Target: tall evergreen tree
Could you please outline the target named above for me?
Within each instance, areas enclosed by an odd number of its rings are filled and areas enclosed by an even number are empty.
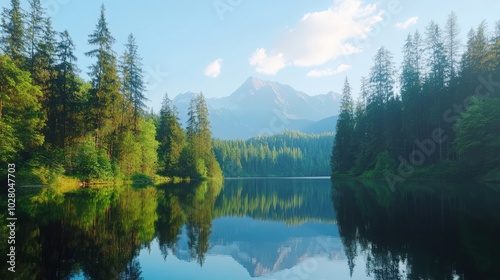
[[[400,78],[402,106],[403,114],[403,131],[405,139],[404,142],[405,155],[409,150],[409,148],[414,146],[414,141],[419,135],[418,131],[420,115],[419,115],[421,100],[421,75],[418,62],[420,58],[419,47],[415,39],[413,38],[419,39],[417,33],[414,38],[410,33],[408,36],[405,44],[403,48],[403,59]]]
[[[32,76],[32,77],[36,77],[35,70],[35,65],[36,57],[38,50],[39,46],[42,41],[44,30],[44,22],[45,20],[44,15],[44,11],[40,0],[29,0],[30,10],[28,14],[27,38],[28,44],[28,68]]]
[[[137,131],[137,122],[139,117],[144,111],[146,107],[144,102],[147,100],[144,94],[144,79],[141,61],[142,59],[138,53],[138,47],[135,41],[135,37],[130,33],[126,46],[125,44],[126,49],[122,57],[121,67],[122,73],[122,87],[127,101],[132,104],[133,112],[133,123],[134,131]]]
[[[432,21],[427,27],[426,32],[426,39],[427,61],[428,70],[426,82],[430,87],[430,91],[435,91],[435,92],[443,90],[445,86],[447,66],[446,55],[446,51],[442,34],[441,28],[436,23]]]
[[[392,60],[392,55],[385,47],[381,47],[377,52],[374,58],[374,64],[371,69],[369,78],[370,86],[370,93],[366,110],[366,142],[361,145],[362,151],[358,161],[359,165],[356,167],[363,169],[373,167],[376,162],[378,157],[381,153],[390,149],[388,145],[394,142],[390,137],[391,131],[388,120],[392,116],[388,113],[389,101],[394,100],[394,77],[395,71]]]
[[[52,101],[57,109],[51,117],[57,119],[54,121],[58,126],[56,138],[60,147],[65,147],[69,138],[75,138],[83,134],[84,130],[81,126],[82,124],[78,114],[81,110],[80,99],[77,95],[80,89],[78,78],[78,74],[79,70],[76,64],[77,58],[74,53],[75,47],[68,31],[66,30],[60,34],[60,40],[56,48],[57,58],[57,62],[56,69],[57,73],[56,80],[56,92],[51,96],[55,99]]]
[[[369,81],[371,86],[371,94],[369,97],[369,103],[373,103],[379,106],[381,106],[394,96],[393,85],[394,87],[394,75],[395,71],[392,60],[393,56],[385,47],[381,47],[377,52],[374,59],[374,65],[371,69]]]
[[[25,31],[24,23],[25,19],[25,15],[21,9],[19,0],[11,0],[11,9],[4,8],[2,13],[1,28],[2,29],[0,41],[3,53],[9,55],[14,61],[18,67],[23,67],[24,60],[24,56],[26,52]]]
[[[445,34],[445,42],[447,66],[447,78],[449,82],[455,79],[457,75],[459,62],[460,42],[459,36],[460,34],[460,29],[456,15],[453,11],[448,17],[446,25]]]
[[[447,75],[448,63],[446,59],[446,51],[441,29],[435,22],[431,21],[426,30],[426,42],[427,60],[428,72],[423,86],[426,93],[426,101],[424,105],[429,110],[426,114],[428,119],[426,122],[426,134],[429,134],[436,126],[441,130],[443,125],[441,119],[442,112],[444,111],[444,104]],[[439,143],[439,160],[441,160],[445,154],[443,150],[442,143]],[[438,159],[435,157],[431,156],[431,162]]]
[[[215,155],[212,146],[210,123],[208,117],[208,106],[202,93],[195,95],[191,100],[188,113],[187,132],[187,146],[181,157],[181,163],[184,162],[189,171],[187,173],[192,176],[199,177],[209,177],[214,176],[216,177],[221,175],[221,169],[215,158]]]
[[[361,106],[362,104],[363,109],[365,109],[368,101],[369,91],[369,80],[364,76],[362,76],[361,79],[360,84],[361,82],[360,91],[360,99],[359,99]]]
[[[99,19],[94,32],[89,35],[88,43],[96,48],[85,54],[98,60],[90,67],[90,74],[92,87],[89,98],[90,116],[90,127],[94,132],[94,141],[99,148],[103,147],[106,141],[109,146],[111,146],[111,139],[105,140],[104,137],[112,135],[117,128],[117,115],[121,106],[120,81],[118,75],[116,58],[111,46],[115,41],[108,28],[105,15],[105,7],[102,5]]]
[[[350,170],[354,165],[355,160],[353,147],[354,135],[354,106],[351,94],[351,89],[347,77],[346,78],[344,84],[339,117],[337,121],[336,132],[331,159],[332,172],[345,172]]]
[[[161,109],[157,135],[157,139],[159,143],[158,154],[159,154],[160,170],[166,175],[175,176],[180,174],[179,164],[181,152],[185,145],[185,134],[180,125],[175,106],[172,106],[167,94],[165,94]]]
[[[492,62],[491,67],[492,70],[495,71],[496,75],[500,75],[499,70],[500,72],[500,20],[496,22],[495,27],[494,37],[492,39],[492,45],[490,49],[490,57],[491,57],[490,61]]]

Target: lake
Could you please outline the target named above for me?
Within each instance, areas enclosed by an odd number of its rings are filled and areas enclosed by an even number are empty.
[[[153,186],[131,186],[105,187],[99,190],[83,189],[73,193],[61,194],[50,189],[17,189],[16,274],[1,270],[0,279],[264,279],[268,280],[393,279],[500,279],[500,186],[472,183],[406,182],[392,190],[382,181],[332,181],[328,178],[246,178],[242,179],[227,179],[223,182],[198,182]],[[7,240],[7,230],[4,226],[0,232],[2,240]],[[1,242],[0,250],[7,252],[7,242]],[[6,263],[6,254],[2,253],[1,262]],[[0,206],[7,209],[3,198]],[[7,220],[3,212],[1,218]]]

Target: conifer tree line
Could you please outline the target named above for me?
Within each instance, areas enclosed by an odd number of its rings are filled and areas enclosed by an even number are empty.
[[[395,64],[391,52],[382,46],[373,58],[373,65],[368,76],[362,78],[359,98],[355,103],[352,99],[351,90],[347,77],[344,85],[340,112],[331,157],[331,171],[334,176],[349,176],[384,177],[395,182],[413,175],[478,177],[497,171],[500,165],[500,20],[492,28],[484,21],[467,33],[466,41],[463,41],[456,15],[451,12],[444,27],[430,21],[423,34],[418,30],[409,34],[402,47],[403,61],[399,67]]]
[[[68,31],[56,32],[40,0],[30,0],[28,12],[22,9],[19,0],[10,0],[10,7],[4,7],[1,17],[0,54],[0,164],[12,162],[45,178],[53,177],[64,173],[87,179],[107,179],[142,174],[150,176],[158,172],[173,176],[209,177],[220,175],[220,168],[217,163],[211,145],[211,134],[209,128],[207,105],[201,93],[193,99],[187,131],[180,127],[175,108],[171,108],[167,96],[159,115],[148,113],[145,94],[145,81],[139,49],[133,34],[129,35],[123,54],[119,57],[113,49],[116,42],[109,29],[103,4],[95,29],[88,36],[87,56],[94,60],[88,71],[89,81],[82,80],[75,55],[75,46]]]
[[[328,176],[330,172],[328,153],[330,152],[333,139],[333,133],[313,134],[306,134],[296,131],[287,131],[280,134],[269,136],[262,136],[253,138],[246,140],[215,140],[214,145],[215,155],[222,168],[224,176],[235,177],[262,176]]]

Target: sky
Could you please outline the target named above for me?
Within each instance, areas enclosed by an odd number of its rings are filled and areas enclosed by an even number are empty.
[[[322,94],[332,91],[341,93],[344,80],[348,76],[355,98],[359,90],[360,78],[368,75],[377,49],[384,46],[393,53],[396,66],[401,64],[401,50],[408,33],[417,30],[424,34],[425,26],[432,20],[444,27],[448,15],[453,11],[457,14],[460,27],[462,43],[466,41],[466,33],[485,19],[492,33],[496,21],[500,19],[500,0],[455,1],[414,0],[318,0],[314,1],[298,0],[151,0],[135,1],[85,0],[41,0],[52,19],[55,31],[68,30],[74,41],[82,77],[87,78],[88,68],[94,61],[83,54],[93,48],[88,43],[88,35],[94,31],[99,16],[101,3],[105,5],[109,28],[116,41],[114,48],[118,56],[122,55],[129,33],[135,34],[141,57],[147,86],[146,96],[150,101],[146,104],[158,111],[165,92],[171,98],[188,91],[203,92],[206,97],[220,97],[229,95],[250,76],[289,85],[310,95]],[[0,0],[1,7],[9,7],[10,0]],[[24,9],[28,8],[27,1],[22,1]]]

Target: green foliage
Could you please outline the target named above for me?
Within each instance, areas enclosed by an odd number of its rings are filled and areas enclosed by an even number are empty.
[[[182,150],[186,144],[186,138],[185,133],[181,127],[179,121],[175,107],[172,108],[170,104],[171,102],[166,93],[159,116],[159,123],[157,129],[157,139],[159,142],[158,152],[159,164],[159,169],[161,173],[170,176],[180,175],[181,171],[179,167],[183,166],[179,164]]]
[[[457,133],[456,140],[457,150],[465,170],[472,174],[477,174],[485,170],[492,170],[500,165],[500,134],[498,133],[500,130],[500,98],[496,97],[488,100],[481,100],[476,98],[471,100],[471,104],[461,116],[457,124]]]
[[[152,176],[156,173],[158,161],[158,156],[157,151],[159,143],[156,140],[156,129],[152,119],[144,122],[138,135],[137,140],[141,146],[140,157],[141,155],[141,173]]]
[[[500,222],[499,215],[498,190],[476,183],[472,189],[469,183],[454,183],[410,181],[392,191],[385,183],[374,180],[361,181],[353,180],[337,180],[333,182],[332,199],[337,219],[340,236],[350,268],[354,267],[355,261],[364,260],[356,264],[374,279],[452,279],[458,275],[464,279],[477,277],[487,279],[495,279],[500,272],[497,264],[500,257],[496,241]],[[401,262],[405,263],[406,270],[397,269]]]
[[[75,173],[78,176],[85,178],[103,180],[110,179],[113,175],[110,161],[106,154],[106,151],[103,149],[98,149],[93,141],[88,139],[78,147],[78,153],[76,156],[74,165]]]
[[[354,129],[355,125],[354,120],[354,106],[351,95],[351,88],[347,79],[347,77],[345,80],[339,116],[336,127],[336,134],[334,140],[331,159],[332,173],[337,172],[345,172],[351,169],[354,165],[355,160],[354,153]]]
[[[144,102],[147,100],[144,94],[144,80],[141,61],[138,51],[138,47],[135,41],[135,37],[130,33],[126,46],[125,44],[126,49],[122,57],[121,65],[122,79],[122,90],[125,97],[130,104],[132,104],[133,114],[133,122],[134,130],[137,131],[139,117],[144,113],[146,106]]]
[[[2,29],[0,41],[3,53],[11,57],[18,67],[22,66],[24,59],[23,55],[25,54],[26,48],[26,41],[25,43],[24,38],[26,31],[24,26],[24,22],[26,17],[21,8],[19,0],[11,0],[11,9],[4,8],[2,14],[1,27]]]
[[[41,133],[44,123],[44,116],[41,110],[41,105],[38,99],[41,95],[39,88],[32,85],[29,73],[21,70],[17,67],[10,57],[4,55],[0,55],[0,156],[0,162],[5,163],[17,159],[22,152],[27,152],[40,146],[44,142],[44,137]]]
[[[202,92],[191,99],[188,114],[187,133],[187,145],[181,153],[180,156],[180,165],[183,170],[181,173],[188,177],[195,178],[220,177],[222,176],[222,171],[216,159],[212,144],[210,125],[208,118],[208,108]]]
[[[79,75],[74,45],[68,31],[57,33],[53,31],[50,18],[40,0],[29,0],[29,10],[25,12],[20,8],[20,1],[13,0],[9,9],[4,9],[2,16],[0,46],[7,55],[0,55],[0,162],[16,161],[30,182],[49,183],[62,174],[75,175],[84,180],[89,179],[109,180],[114,176],[129,176],[140,173],[151,177],[156,173],[158,164],[156,128],[152,120],[146,120],[143,76],[138,48],[134,38],[130,36],[120,65],[122,78],[119,73],[113,45],[115,41],[109,30],[103,6],[94,32],[89,35],[88,43],[95,48],[85,54],[95,60],[89,71],[90,82],[85,82]],[[181,150],[185,141],[183,137],[173,147],[171,166],[177,168]],[[178,126],[177,131],[167,137],[184,134]],[[50,164],[46,158],[55,158]],[[38,148],[45,142],[43,149]],[[57,160],[53,155],[57,151]]]
[[[330,174],[329,161],[329,156],[333,139],[333,134],[325,134],[317,135],[291,131],[280,134],[271,136],[264,136],[253,138],[246,140],[232,140],[226,141],[214,139],[214,149],[216,157],[222,168],[224,175],[232,177],[245,176],[326,176]]]
[[[92,65],[90,73],[92,87],[90,91],[88,103],[90,113],[88,115],[91,128],[94,132],[95,141],[98,147],[101,148],[107,146],[109,149],[113,144],[114,137],[119,125],[119,111],[121,108],[123,96],[119,94],[120,88],[120,80],[118,76],[118,72],[116,58],[112,49],[112,46],[115,41],[109,30],[105,15],[104,4],[101,8],[100,17],[95,29],[94,33],[90,34],[88,41],[90,45],[96,46],[96,48],[86,53],[89,57],[95,58],[96,62]]]
[[[407,176],[423,177],[426,171],[428,177],[448,178],[457,176],[468,177],[480,176],[498,167],[500,146],[498,119],[500,119],[500,105],[496,82],[500,77],[499,57],[500,35],[500,27],[498,23],[495,36],[489,39],[485,21],[469,32],[467,45],[459,66],[458,61],[460,50],[459,31],[456,16],[451,13],[444,31],[433,21],[426,28],[425,40],[421,38],[420,33],[409,34],[403,48],[403,61],[401,66],[399,95],[394,93],[394,88],[392,55],[383,47],[376,53],[368,84],[363,80],[359,102],[354,113],[354,129],[351,130],[345,117],[339,117],[337,125],[337,133],[332,155],[332,169],[338,176],[339,172],[370,177],[383,177],[386,171],[402,175],[401,162],[406,161],[412,171]],[[355,165],[348,164],[350,157],[341,157],[349,152],[348,146],[354,148]],[[349,116],[348,106],[343,105],[342,115]],[[340,144],[340,139],[349,144]],[[436,138],[436,131],[442,136]]]

